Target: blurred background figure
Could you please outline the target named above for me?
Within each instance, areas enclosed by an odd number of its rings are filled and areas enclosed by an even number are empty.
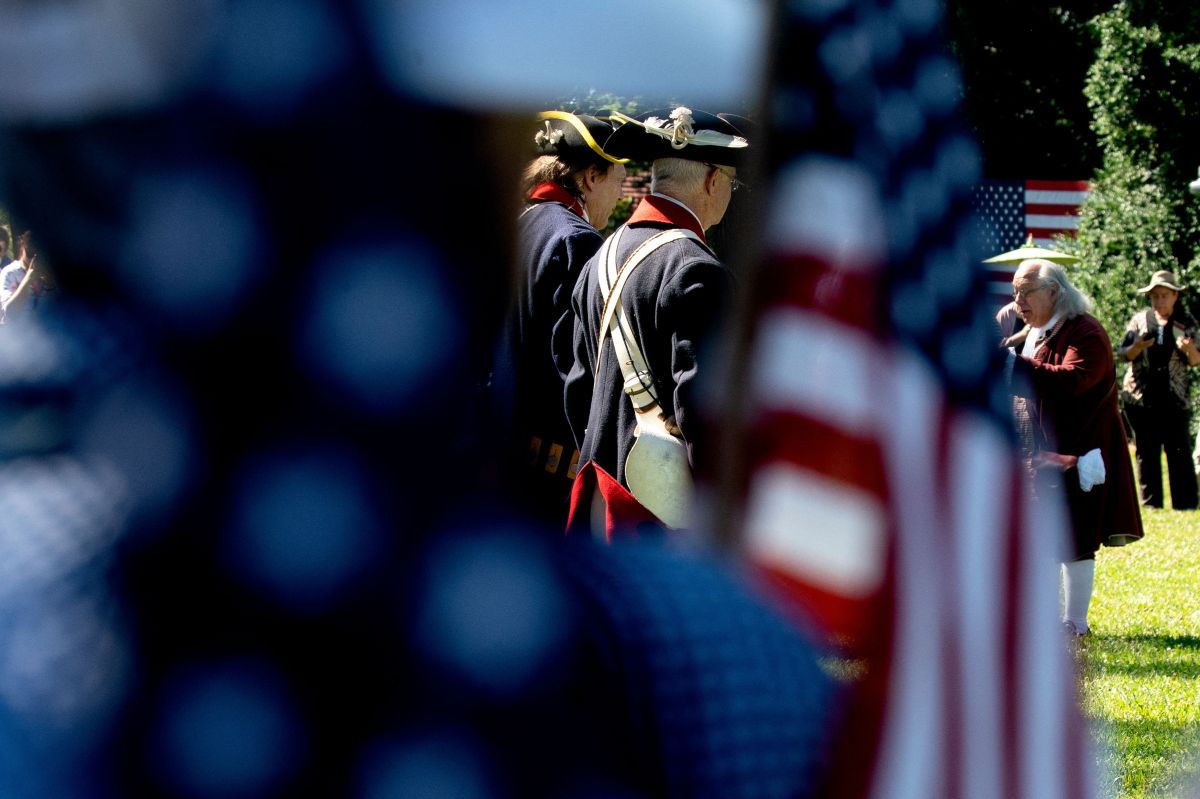
[[[52,287],[43,264],[38,262],[38,251],[31,231],[25,229],[14,238],[14,259],[0,269],[0,322],[8,322],[10,313],[19,314],[26,309],[36,308]]]
[[[0,225],[0,269],[8,265],[13,259],[8,255],[11,248],[11,233],[6,226]]]
[[[591,116],[552,111],[541,114],[530,135],[530,149],[538,154],[525,168],[520,187],[525,206],[518,217],[517,273],[510,327],[511,362],[501,362],[495,379],[498,384],[514,384],[513,408],[514,428],[513,458],[514,486],[525,512],[559,534],[565,526],[571,484],[578,468],[578,452],[564,413],[563,382],[573,362],[571,295],[584,264],[601,247],[601,233],[621,194],[627,160],[610,155],[603,147],[612,132],[611,124]]]
[[[1197,508],[1197,476],[1191,457],[1190,369],[1200,364],[1200,353],[1194,341],[1198,326],[1179,300],[1183,287],[1172,272],[1163,270],[1154,273],[1149,283],[1137,291],[1147,297],[1151,307],[1131,318],[1116,354],[1130,363],[1121,387],[1121,398],[1126,415],[1133,430],[1142,506],[1159,508],[1164,506],[1162,459],[1165,452],[1173,509],[1188,510]]]

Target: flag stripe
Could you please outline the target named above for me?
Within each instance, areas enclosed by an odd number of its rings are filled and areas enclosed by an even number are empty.
[[[857,328],[839,324],[818,314],[792,309],[768,312],[762,319],[759,343],[751,374],[751,378],[757,399],[765,410],[789,410],[795,413],[833,421],[852,434],[874,433],[875,401],[871,388],[880,348]],[[803,363],[796,363],[796,351],[810,353]]]
[[[962,649],[972,653],[972,657],[957,659],[961,702],[971,708],[971,724],[963,724],[963,761],[972,763],[973,773],[959,772],[959,795],[976,799],[1004,799],[1001,753],[1002,679],[1000,659],[1001,631],[1003,547],[1006,515],[1008,442],[990,425],[970,415],[959,420],[959,429],[950,439],[950,466],[946,479],[959,487],[950,495],[953,538],[957,544],[957,623],[961,631]]]
[[[1078,217],[1072,214],[1051,215],[1035,214],[1027,214],[1025,218],[1027,230],[1036,236],[1039,232],[1048,231],[1060,232],[1073,231],[1078,228]]]
[[[750,489],[751,515],[746,522],[746,543],[751,556],[761,563],[772,565],[822,589],[858,600],[868,599],[880,588],[883,578],[886,514],[877,496],[820,473],[781,463],[760,468]]]
[[[877,295],[877,277],[870,274],[866,266],[831,267],[821,258],[810,255],[795,255],[782,258],[770,274],[763,276],[760,290],[776,302],[805,308],[809,316],[825,316],[852,330],[871,330],[877,327],[875,300]]]
[[[1059,180],[1040,180],[1035,179],[1025,181],[1026,190],[1051,191],[1067,191],[1086,192],[1090,191],[1090,185],[1088,181],[1084,180],[1069,181]]]
[[[1059,206],[1076,207],[1082,204],[1091,193],[1086,191],[1044,191],[1026,190],[1025,195],[1026,207],[1037,206]]]
[[[878,441],[875,436],[841,426],[819,416],[777,410],[763,412],[758,426],[749,439],[759,462],[765,465],[781,460],[815,472],[830,475],[884,501],[887,495],[887,478]]]
[[[842,269],[873,269],[881,262],[886,251],[887,226],[871,177],[861,166],[846,160],[815,156],[798,159],[782,168],[776,179],[777,206],[788,208],[790,213],[772,215],[768,225],[768,242],[780,251],[821,257],[830,267]]]
[[[945,668],[941,640],[941,557],[933,537],[941,522],[934,498],[941,495],[932,471],[938,457],[931,432],[939,429],[940,392],[928,369],[900,354],[892,378],[884,383],[891,401],[891,411],[906,424],[889,427],[884,433],[889,474],[896,486],[894,507],[898,539],[904,543],[897,548],[897,591],[894,620],[896,641],[889,676],[889,704],[886,708],[880,754],[880,769],[871,792],[876,799],[913,799],[945,795],[944,772],[937,759],[949,736],[943,725],[944,714],[942,689]]]
[[[1027,218],[1031,216],[1048,216],[1052,217],[1069,216],[1073,217],[1078,215],[1078,205],[1081,203],[1057,204],[1047,202],[1045,203],[1027,203],[1025,209]]]

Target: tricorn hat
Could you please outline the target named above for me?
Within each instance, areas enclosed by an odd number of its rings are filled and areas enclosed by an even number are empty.
[[[748,136],[749,121],[737,116],[696,111],[681,106],[671,110],[660,110],[634,118],[617,112],[612,115],[614,120],[623,122],[609,139],[606,148],[614,155],[640,161],[652,161],[662,158],[678,158],[720,165],[742,167],[749,156],[750,144]]]
[[[1154,273],[1148,286],[1137,289],[1139,293],[1147,293],[1156,287],[1161,286],[1177,291],[1183,291],[1184,289],[1177,280],[1173,272],[1165,270],[1161,270]]]
[[[534,144],[538,155],[553,155],[573,166],[584,166],[600,159],[613,163],[625,163],[627,159],[616,157],[606,150],[606,145],[614,131],[610,123],[592,116],[561,111],[543,111],[538,116],[540,124],[534,136]]]

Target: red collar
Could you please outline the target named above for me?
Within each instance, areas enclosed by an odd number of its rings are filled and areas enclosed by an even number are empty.
[[[640,202],[627,223],[632,226],[642,223],[667,224],[671,227],[687,229],[695,233],[706,243],[704,233],[696,216],[678,202],[659,195],[647,194]]]
[[[530,193],[528,198],[529,202],[558,202],[580,217],[586,219],[583,206],[580,200],[572,195],[560,185],[550,182],[545,182],[537,184]]]

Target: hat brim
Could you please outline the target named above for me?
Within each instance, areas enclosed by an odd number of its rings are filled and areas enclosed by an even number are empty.
[[[1180,292],[1185,291],[1184,287],[1175,285],[1164,281],[1153,282],[1149,285],[1138,289],[1137,292],[1145,294],[1158,287],[1165,287],[1172,290]]]
[[[668,138],[647,130],[645,120],[654,117],[661,119],[669,119],[670,110],[658,110],[636,119],[623,116],[624,122],[612,133],[604,147],[611,155],[636,161],[651,162],[663,158],[676,158],[739,168],[745,166],[749,158],[750,144],[744,132],[722,116],[698,111],[692,113],[696,131],[709,130],[731,137],[733,141],[723,144],[692,141],[682,145],[675,144]]]
[[[545,111],[538,114],[538,119],[561,135],[556,143],[535,139],[541,155],[554,155],[567,162],[580,165],[594,162],[597,157],[611,163],[625,163],[626,159],[613,155],[606,146],[614,131],[608,122],[592,116],[560,111]]]

